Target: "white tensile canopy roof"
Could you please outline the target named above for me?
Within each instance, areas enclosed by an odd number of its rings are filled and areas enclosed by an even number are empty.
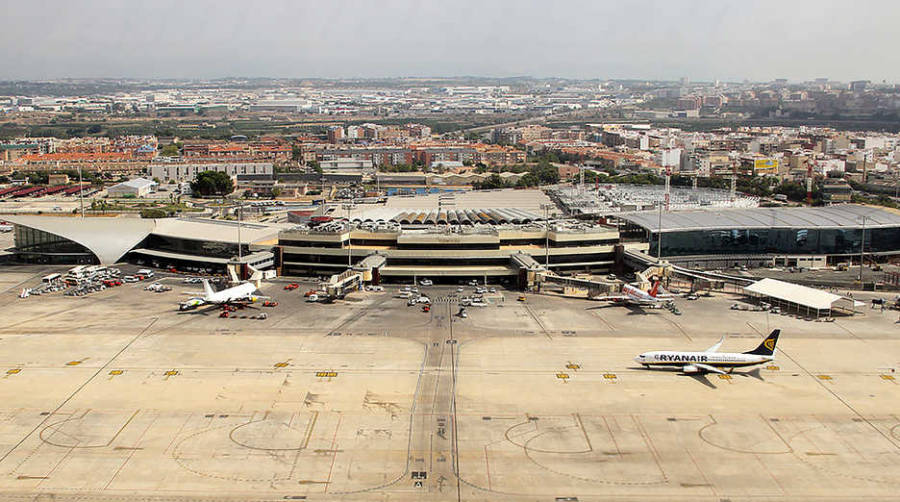
[[[119,261],[122,256],[148,236],[153,229],[155,224],[153,219],[99,217],[85,218],[27,215],[11,215],[3,217],[12,223],[22,225],[56,235],[80,244],[94,253],[102,264],[110,264]]]
[[[837,302],[849,302],[849,305],[841,305],[851,307],[855,304],[853,300],[818,289],[769,278],[766,278],[744,287],[744,291],[758,295],[769,297],[812,309],[820,310],[832,310]]]
[[[147,219],[128,217],[91,217],[87,218],[31,215],[12,215],[3,217],[12,223],[54,234],[82,245],[96,255],[101,264],[114,264],[151,234],[165,237],[235,244],[239,241],[246,244],[273,242],[277,239],[278,232],[284,227],[275,225],[252,223],[242,223],[239,231],[237,222],[202,219],[179,219],[175,218]]]

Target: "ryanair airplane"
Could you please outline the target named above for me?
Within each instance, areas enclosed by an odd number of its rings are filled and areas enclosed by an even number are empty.
[[[725,335],[714,345],[702,352],[658,351],[646,352],[637,356],[634,360],[646,368],[653,366],[674,367],[680,367],[683,373],[687,374],[700,373],[712,373],[725,374],[722,368],[726,368],[728,373],[732,372],[734,368],[750,366],[766,363],[774,360],[776,345],[781,330],[777,329],[771,332],[765,340],[754,350],[741,353],[733,353],[717,352],[724,341]]]

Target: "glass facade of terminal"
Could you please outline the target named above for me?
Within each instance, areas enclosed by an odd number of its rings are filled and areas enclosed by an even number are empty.
[[[177,238],[152,234],[138,247],[181,254],[230,259],[230,258],[238,255],[237,243],[229,243],[210,241]],[[242,254],[250,254],[249,245],[243,243],[242,248]]]
[[[806,254],[845,255],[859,253],[861,248],[862,230],[858,228],[842,229],[795,229],[774,228],[764,229],[703,230],[676,232],[667,232],[662,234],[662,256],[677,256],[723,254]],[[900,245],[900,227],[865,229],[865,253],[874,253],[896,251]],[[658,242],[656,232],[650,235],[650,256],[656,256]]]
[[[57,235],[22,225],[15,225],[15,245],[18,258],[24,261],[37,263],[82,264],[94,264],[99,262],[95,255],[87,248],[78,243]]]

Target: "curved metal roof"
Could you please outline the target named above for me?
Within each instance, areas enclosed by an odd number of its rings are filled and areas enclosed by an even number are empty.
[[[3,217],[10,222],[59,236],[77,243],[90,250],[103,265],[115,263],[150,234],[156,223],[151,219],[90,217],[92,218],[61,217],[26,215],[12,215]]]
[[[662,233],[701,230],[762,229],[861,229],[864,216],[866,229],[900,227],[900,215],[885,209],[858,205],[836,205],[823,207],[763,208],[679,211],[662,214]],[[654,232],[659,229],[659,214],[655,211],[617,215],[618,217]]]

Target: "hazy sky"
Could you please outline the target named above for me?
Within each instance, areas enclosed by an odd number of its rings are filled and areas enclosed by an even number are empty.
[[[900,82],[900,0],[623,0],[565,1],[561,0],[457,1],[218,0],[214,1],[170,0],[3,0],[0,79],[29,79],[75,77],[138,77],[207,78],[231,76],[311,77],[455,76],[459,75],[510,76],[519,75],[600,78],[676,79],[683,76],[696,80],[767,80],[782,77],[800,81],[823,76],[839,80],[863,79]]]

